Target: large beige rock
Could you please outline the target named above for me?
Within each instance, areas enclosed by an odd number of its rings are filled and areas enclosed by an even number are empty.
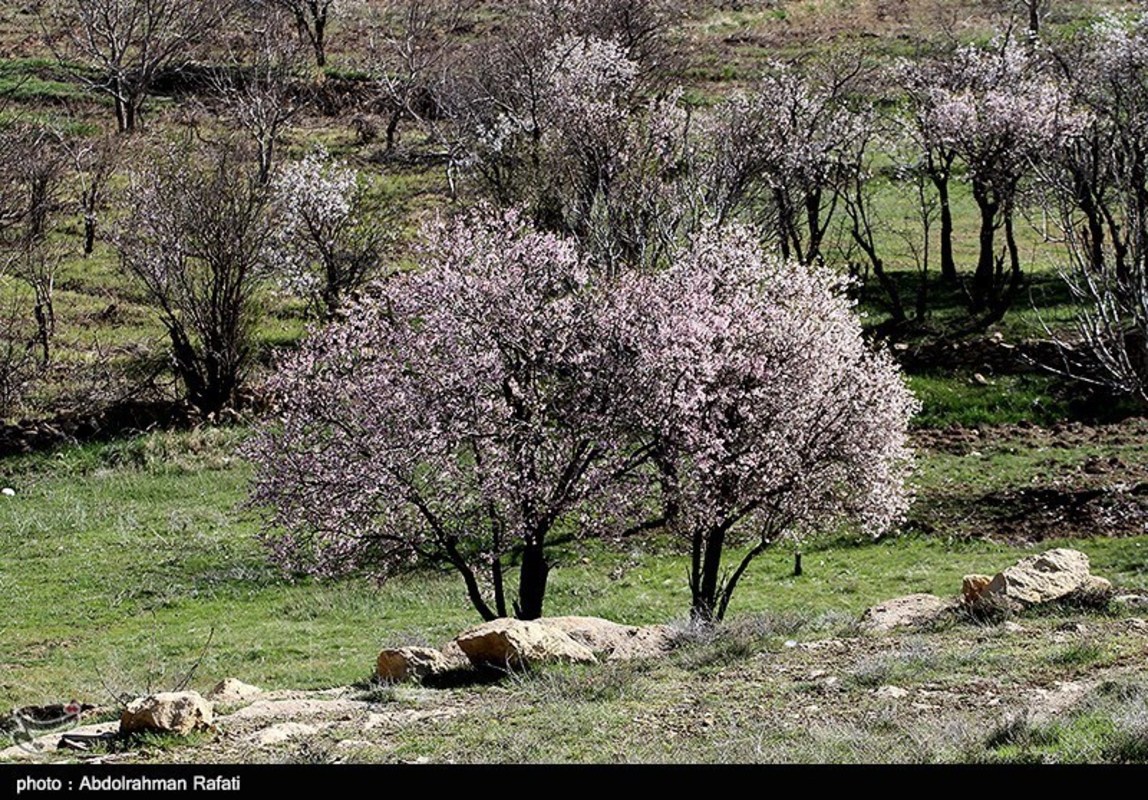
[[[962,599],[964,603],[969,604],[977,602],[984,591],[990,584],[992,580],[992,576],[977,574],[971,574],[963,577],[962,582]]]
[[[433,648],[423,647],[402,647],[393,649],[385,649],[380,652],[377,659],[376,675],[380,680],[396,682],[421,679],[450,671],[457,665],[441,651]]]
[[[589,648],[577,642],[558,628],[533,621],[500,618],[483,624],[459,634],[454,640],[475,667],[523,668],[538,664],[553,663],[596,663],[597,659]]]
[[[558,629],[599,656],[612,661],[657,657],[666,654],[672,647],[675,636],[670,626],[660,625],[644,627],[624,625],[603,618],[576,616],[558,616],[538,619],[539,623]]]
[[[559,616],[542,618],[536,622],[561,631],[597,654],[608,655],[622,643],[636,634],[640,628],[620,624],[603,618],[579,616]]]
[[[861,623],[863,628],[875,632],[892,630],[896,628],[922,625],[933,621],[954,606],[954,601],[945,599],[929,594],[919,593],[891,599],[867,609],[862,616]]]
[[[1038,555],[1027,557],[996,575],[980,595],[981,601],[1013,606],[1027,607],[1060,599],[1072,594],[1088,585],[1090,576],[1089,556],[1079,551],[1066,548],[1057,548]]]
[[[261,688],[243,682],[234,678],[227,678],[217,684],[207,696],[213,703],[232,704],[252,701],[264,692]]]
[[[210,727],[213,720],[213,705],[195,691],[160,693],[133,700],[121,714],[120,733],[154,732],[186,735],[194,731]]]
[[[679,631],[668,625],[651,625],[639,627],[635,634],[621,644],[610,653],[608,660],[617,661],[636,659],[654,658],[665,656],[674,648],[679,636]]]

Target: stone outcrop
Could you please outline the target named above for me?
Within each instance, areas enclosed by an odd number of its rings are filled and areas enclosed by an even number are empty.
[[[1093,590],[1102,585],[1092,580],[1088,556],[1080,551],[1066,548],[1058,548],[1036,555],[1024,558],[996,575],[978,596],[978,602],[993,603],[1015,608],[1024,608],[1065,598],[1079,592]]]
[[[548,663],[596,663],[597,659],[590,648],[576,641],[560,629],[540,622],[500,618],[470,629],[458,635],[454,640],[471,662],[477,667],[513,669]]]
[[[120,733],[134,733],[147,732],[186,735],[194,731],[209,728],[213,720],[213,705],[195,691],[160,693],[133,700],[122,713],[120,723]]]
[[[866,610],[861,619],[862,628],[876,632],[888,631],[901,627],[911,627],[926,624],[935,620],[954,606],[954,601],[943,599],[934,595],[921,593],[904,596],[885,601]]]
[[[217,684],[207,696],[213,703],[232,704],[252,701],[264,692],[261,688],[243,682],[234,678],[227,678]]]
[[[427,677],[445,673],[457,667],[457,663],[440,650],[426,647],[403,647],[382,650],[377,657],[376,677],[383,681],[398,682],[423,679]]]

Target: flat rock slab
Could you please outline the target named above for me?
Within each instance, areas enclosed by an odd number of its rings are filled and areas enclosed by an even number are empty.
[[[599,656],[615,661],[664,656],[672,648],[675,636],[672,628],[666,625],[638,626],[623,625],[603,618],[578,616],[542,617],[537,622],[561,631]]]
[[[534,621],[500,618],[472,628],[458,635],[454,640],[475,666],[499,669],[519,669],[541,664],[556,663],[596,663],[597,659],[591,649],[576,641],[558,628]]]
[[[311,699],[295,699],[273,700],[260,699],[228,715],[219,718],[219,724],[225,724],[231,721],[256,720],[296,720],[300,718],[331,717],[362,712],[368,705],[364,703],[345,699]]]
[[[941,598],[934,595],[920,593],[891,599],[867,609],[862,616],[861,623],[862,627],[873,632],[889,631],[902,627],[912,627],[930,623],[957,604],[954,600]]]
[[[1057,548],[1043,553],[1025,558],[994,576],[991,582],[980,594],[980,601],[992,601],[1025,607],[1053,601],[1070,595],[1089,586],[1090,568],[1088,556],[1082,552],[1067,548]]]
[[[282,743],[294,738],[316,734],[320,731],[320,727],[309,724],[294,722],[283,722],[257,731],[250,736],[248,740],[259,746],[269,746]]]

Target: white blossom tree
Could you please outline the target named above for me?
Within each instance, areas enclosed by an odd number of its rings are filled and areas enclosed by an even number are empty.
[[[284,167],[274,182],[277,252],[276,270],[289,290],[305,298],[324,317],[331,318],[351,293],[380,273],[385,248],[391,237],[386,225],[389,220],[375,209],[369,207],[362,177],[344,163],[333,160],[322,148],[315,148],[302,159]]]

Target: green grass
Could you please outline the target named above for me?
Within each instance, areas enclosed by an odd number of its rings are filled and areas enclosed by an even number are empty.
[[[1047,426],[1068,417],[1068,405],[1059,395],[1060,386],[1054,378],[1037,374],[982,376],[988,383],[983,385],[970,374],[941,374],[911,375],[908,383],[922,404],[922,410],[914,419],[913,424],[920,428],[942,428],[955,424],[965,426],[1011,424],[1026,422]]]
[[[318,687],[356,682],[368,675],[379,647],[412,637],[439,644],[476,619],[455,576],[422,571],[377,587],[359,579],[325,583],[285,577],[268,568],[256,537],[258,519],[242,506],[250,469],[232,454],[242,430],[206,429],[184,434],[163,434],[0,462],[0,480],[17,494],[0,499],[0,589],[10,608],[0,621],[0,703],[27,704],[74,696],[96,702],[114,693],[171,686],[207,652],[195,675],[200,689],[228,675],[271,687]],[[848,620],[876,601],[909,592],[956,593],[963,574],[993,572],[1028,551],[989,542],[906,535],[874,543],[843,536],[806,545],[803,577],[792,577],[792,552],[782,547],[764,554],[745,576],[731,607],[731,615],[772,614],[771,626],[746,629],[705,659],[715,668],[790,636],[785,618],[831,613]],[[558,548],[547,600],[547,613],[603,616],[633,624],[683,620],[690,604],[685,560],[671,541],[653,539],[619,548],[595,541],[572,541]],[[1129,589],[1148,587],[1148,565],[1143,540],[1098,538],[1071,542],[1089,554],[1097,571]],[[951,455],[926,459],[922,475],[926,488],[967,481],[977,468]],[[1023,456],[1001,457],[995,472],[1023,474]]]

